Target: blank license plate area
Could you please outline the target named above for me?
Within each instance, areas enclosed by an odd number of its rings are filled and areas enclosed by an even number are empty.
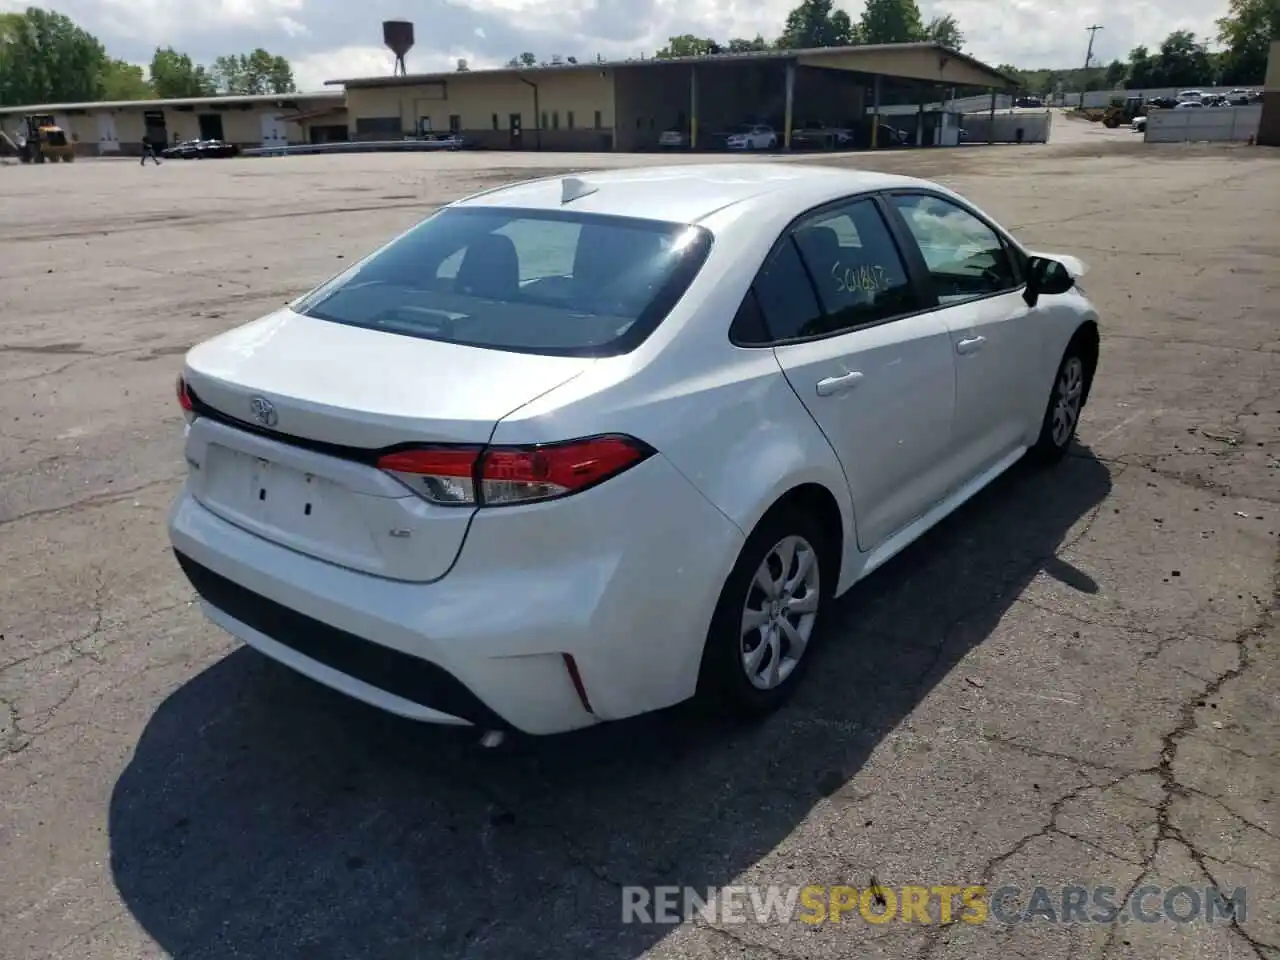
[[[217,445],[210,445],[205,461],[203,498],[211,508],[229,513],[268,536],[278,535],[281,539],[303,544],[344,544],[349,548],[368,541],[368,533],[351,514],[356,506],[349,492],[331,481],[258,457]]]

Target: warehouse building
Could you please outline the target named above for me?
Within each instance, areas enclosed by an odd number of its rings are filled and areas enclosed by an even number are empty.
[[[46,104],[0,108],[0,128],[16,141],[26,115],[53,115],[55,122],[77,143],[77,152],[87,155],[141,155],[145,136],[156,142],[172,143],[196,139],[225,141],[242,147],[281,146],[346,138],[347,124],[343,93],[337,90],[306,94],[223,96],[159,100]]]
[[[1257,141],[1260,145],[1280,146],[1280,40],[1271,42],[1268,63],[1264,85],[1263,102]]]
[[[919,104],[916,143],[942,142],[927,129],[923,105],[955,96],[956,91],[1008,91],[1016,81],[968,56],[929,42],[764,52],[613,63],[567,63],[549,66],[331,80],[346,89],[346,107],[352,140],[382,140],[444,132],[458,133],[474,146],[501,149],[632,151],[654,148],[664,130],[683,130],[693,147],[708,146],[717,133],[744,122],[771,122],[787,148],[793,128],[813,124],[844,128],[867,123],[874,139],[881,105]]]

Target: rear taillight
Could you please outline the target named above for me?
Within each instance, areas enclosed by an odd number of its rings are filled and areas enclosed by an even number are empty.
[[[647,459],[654,451],[644,443],[628,436],[608,435],[567,442],[526,447],[470,447],[440,446],[411,448],[384,455],[378,461],[378,467],[391,474],[423,498],[442,505],[475,506],[503,506],[549,500],[580,492],[619,474]]]
[[[187,422],[191,423],[195,416],[194,411],[194,407],[185,379],[179,375],[176,385],[177,399]]]

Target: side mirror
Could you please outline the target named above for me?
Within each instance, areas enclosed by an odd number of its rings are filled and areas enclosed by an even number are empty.
[[[1034,307],[1041,295],[1058,295],[1068,292],[1075,284],[1075,279],[1062,263],[1046,258],[1033,256],[1027,262],[1027,282],[1024,298],[1029,306]]]

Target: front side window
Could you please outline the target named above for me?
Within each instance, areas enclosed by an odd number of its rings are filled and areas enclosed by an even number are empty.
[[[551,210],[526,210],[497,207],[458,207],[441,211],[293,305],[297,312],[321,319],[404,335],[496,349],[567,356],[606,356],[629,351],[656,327],[684,293],[706,260],[712,241],[706,229],[682,224]]]
[[[952,202],[931,194],[894,195],[892,202],[903,217],[924,258],[934,290],[941,305],[948,305],[1013,290],[1021,285],[1014,256],[995,231],[973,214]]]

